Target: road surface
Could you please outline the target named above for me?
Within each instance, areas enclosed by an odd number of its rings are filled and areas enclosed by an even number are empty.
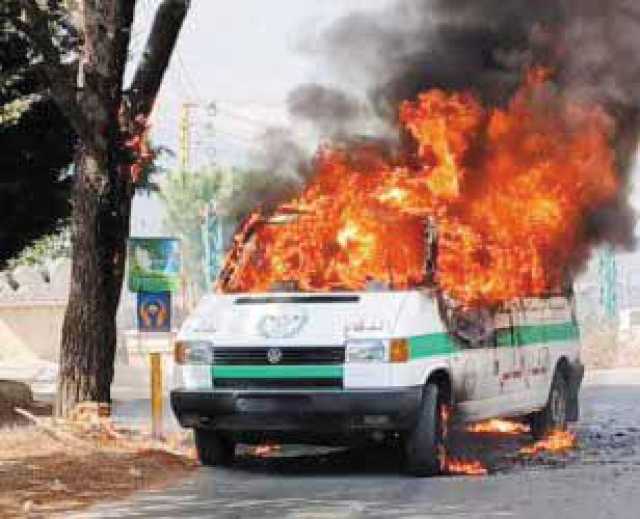
[[[483,477],[441,477],[429,479],[413,479],[400,473],[399,459],[389,450],[379,448],[362,451],[347,451],[320,454],[316,451],[289,451],[291,457],[276,459],[243,458],[231,469],[202,468],[191,478],[170,489],[142,493],[126,502],[102,505],[74,517],[78,519],[139,517],[144,518],[303,518],[308,519],[378,517],[416,518],[472,518],[593,519],[606,518],[637,519],[640,515],[640,385],[607,385],[586,387],[582,393],[583,419],[576,429],[581,447],[568,455],[546,456],[533,460],[517,455],[519,447],[532,443],[528,435],[512,438],[462,435],[457,441],[456,454],[480,459],[489,467],[490,475]]]

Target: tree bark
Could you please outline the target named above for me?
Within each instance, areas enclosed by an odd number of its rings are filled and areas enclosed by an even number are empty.
[[[77,98],[84,126],[77,129],[82,146],[77,151],[72,208],[72,240],[73,244],[71,286],[62,332],[56,413],[63,417],[81,401],[110,402],[110,388],[113,380],[115,351],[117,339],[116,316],[121,293],[125,266],[126,244],[129,233],[131,206],[135,185],[128,168],[137,157],[131,157],[125,142],[142,130],[153,104],[189,6],[189,0],[163,0],[158,8],[147,48],[138,67],[131,93],[123,94],[122,83],[135,2],[120,0],[83,0],[84,46],[81,61],[84,82]]]
[[[69,298],[62,331],[58,396],[56,410],[58,415],[65,416],[78,402],[87,401],[110,402],[110,389],[113,378],[113,369],[117,336],[116,316],[123,280],[127,240],[130,220],[131,196],[125,183],[118,181],[117,171],[106,172],[101,170],[108,161],[94,157],[95,153],[87,149],[80,149],[76,161],[76,173],[73,197],[72,233],[73,237],[73,263]],[[110,180],[106,182],[95,181],[106,177]]]

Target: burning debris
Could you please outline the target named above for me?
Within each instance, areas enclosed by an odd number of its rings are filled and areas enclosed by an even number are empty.
[[[487,434],[518,435],[528,433],[530,432],[530,427],[523,423],[510,420],[496,419],[492,419],[484,422],[475,423],[467,427],[466,431],[473,433]]]
[[[577,446],[577,438],[575,434],[569,431],[555,431],[548,436],[530,446],[524,447],[520,449],[519,454],[527,456],[535,456],[543,452],[558,453],[563,453],[575,449]]]
[[[268,458],[272,456],[280,454],[281,450],[281,445],[272,443],[267,443],[259,445],[252,446],[248,449],[248,453],[253,456],[260,458]]]
[[[439,449],[439,460],[442,474],[457,475],[480,476],[489,474],[487,469],[479,460],[466,460],[451,457],[447,448],[450,426],[451,410],[448,406],[442,405],[440,409],[442,428],[443,426],[442,434],[443,442]]]
[[[488,469],[478,460],[469,461],[447,458],[443,465],[443,473],[451,475],[483,476],[488,475]]]
[[[578,444],[577,438],[574,432],[558,430],[553,432],[546,437],[528,446],[523,447],[519,449],[518,454],[529,457],[536,456],[542,453],[563,453],[575,449]],[[478,434],[495,434],[512,436],[516,436],[530,433],[530,426],[517,421],[498,419],[492,419],[487,421],[472,424],[466,428],[467,432]]]

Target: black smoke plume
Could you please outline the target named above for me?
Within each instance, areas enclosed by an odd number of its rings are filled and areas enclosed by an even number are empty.
[[[533,64],[551,67],[555,72],[555,84],[562,96],[603,105],[615,123],[614,140],[620,177],[627,188],[640,134],[640,5],[633,0],[397,0],[384,10],[348,14],[313,40],[304,42],[304,48],[326,63],[344,82],[365,89],[374,111],[382,118],[393,122],[398,103],[430,88],[471,89],[488,104],[499,106],[507,101],[521,82],[524,70]],[[625,189],[616,202],[598,213],[589,215],[587,225],[594,242],[608,241],[620,246],[632,247],[635,218]],[[297,113],[313,115],[316,120],[323,119],[316,100],[323,95],[298,96],[293,104]],[[306,92],[322,93],[321,87],[306,86]],[[333,102],[341,97],[333,92]],[[332,108],[326,114],[336,113]]]

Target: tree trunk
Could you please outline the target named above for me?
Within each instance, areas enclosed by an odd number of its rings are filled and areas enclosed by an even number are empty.
[[[117,338],[116,315],[122,287],[133,190],[135,183],[130,167],[139,160],[128,146],[133,137],[141,137],[189,6],[189,0],[162,0],[157,9],[151,32],[128,93],[123,93],[122,87],[135,3],[112,0],[84,0],[82,4],[83,46],[80,58],[78,88],[69,88],[69,79],[57,81],[57,66],[48,67],[53,86],[59,85],[58,100],[72,121],[82,144],[77,153],[72,202],[72,273],[68,304],[63,325],[56,413],[64,417],[79,401],[110,402],[110,387],[113,379],[115,350]],[[42,54],[52,63],[57,60],[55,47],[48,38],[49,19],[31,2],[24,2],[36,22],[23,28],[40,44]]]
[[[103,171],[111,161],[84,148],[78,151],[73,199],[73,263],[69,298],[63,326],[58,387],[57,414],[64,417],[78,402],[87,401],[110,402],[110,388],[113,378],[113,368],[117,335],[116,316],[123,279],[127,239],[130,219],[131,199],[125,182],[120,182],[116,167],[109,171]]]

